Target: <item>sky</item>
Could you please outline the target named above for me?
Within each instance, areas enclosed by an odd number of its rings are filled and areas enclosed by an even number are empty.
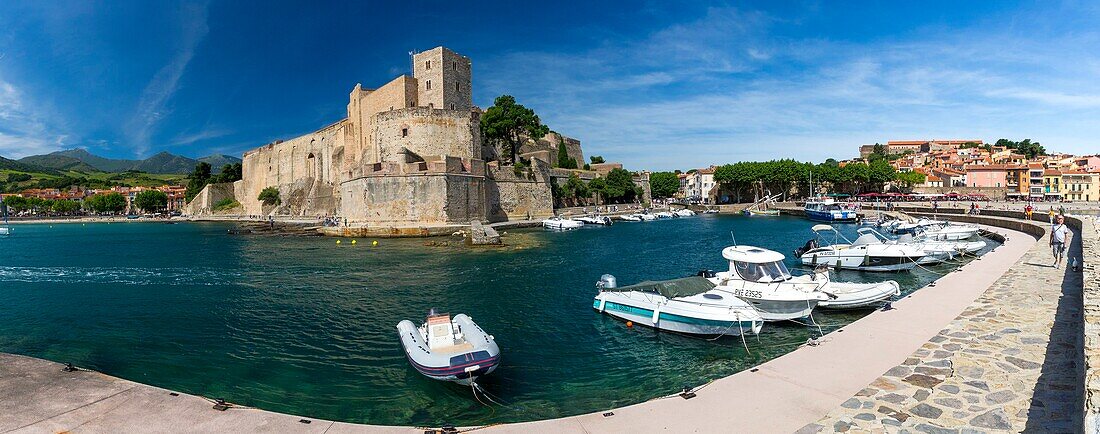
[[[310,132],[345,117],[348,94],[357,82],[370,89],[410,71],[409,52],[443,45],[473,59],[474,104],[487,109],[497,95],[508,94],[535,111],[552,130],[581,140],[585,153],[624,163],[629,169],[687,169],[739,161],[789,158],[806,161],[857,157],[859,145],[891,140],[1032,138],[1054,152],[1100,153],[1100,3],[1094,2],[674,2],[456,2],[114,1],[48,2],[15,0],[0,2],[0,156],[14,158],[78,147],[113,158],[143,158],[162,150],[195,158],[216,153],[235,155],[269,142]]]

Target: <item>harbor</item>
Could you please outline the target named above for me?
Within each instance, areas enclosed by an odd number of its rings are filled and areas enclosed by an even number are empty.
[[[614,404],[592,414],[487,428],[498,433],[521,430],[624,432],[661,422],[660,414],[700,414],[674,421],[676,429],[721,427],[737,421],[735,432],[849,431],[874,430],[886,426],[935,426],[939,417],[954,417],[991,431],[1002,422],[1014,427],[1036,422],[1024,412],[987,415],[972,404],[959,410],[935,402],[951,403],[952,385],[985,380],[991,399],[965,390],[982,390],[966,385],[957,400],[971,395],[985,403],[997,400],[1031,402],[1040,395],[1054,406],[1050,393],[1080,396],[1080,387],[1072,388],[1076,376],[1043,378],[1047,386],[1035,386],[1027,377],[1044,371],[1032,364],[1080,362],[1076,360],[1059,361],[1050,357],[1074,357],[1075,351],[1036,350],[1074,344],[1071,331],[1081,325],[1071,306],[1059,308],[1046,304],[1028,304],[1039,316],[1063,312],[1070,317],[1054,322],[1058,330],[1050,345],[1031,343],[1028,350],[997,360],[979,357],[986,347],[999,342],[978,331],[982,321],[991,321],[1005,339],[1039,339],[1043,333],[1013,322],[1048,323],[1021,313],[1017,299],[1027,294],[1009,295],[1036,279],[1053,279],[1042,274],[1020,280],[1013,272],[1018,267],[1037,267],[1045,250],[1043,225],[1035,225],[1025,233],[1010,229],[989,227],[1007,241],[987,255],[895,301],[890,311],[878,311],[840,327],[832,327],[817,346],[791,342],[789,353],[746,365],[744,370],[713,382],[692,385],[694,399],[684,399],[671,392],[671,398],[650,400],[619,409]],[[284,423],[288,430],[304,432],[328,426],[364,432],[403,429],[352,425],[303,415],[289,416],[238,407],[223,413],[208,409],[210,401],[185,395],[181,398],[159,390],[91,373],[98,383],[92,389],[128,387],[115,400],[129,394],[150,395],[147,401],[126,399],[119,410],[178,398],[186,404],[177,416],[234,422],[247,431]],[[759,390],[753,405],[722,411],[720,417],[708,409],[745,390]],[[60,372],[60,364],[29,360],[4,365],[42,371],[40,375],[90,375]],[[121,423],[132,419],[131,413],[122,410],[89,413],[89,423]],[[1071,416],[1051,419],[1053,426],[1068,426],[1081,420],[1072,404],[1048,410]],[[999,303],[1012,304],[1012,318],[987,314]],[[61,415],[45,415],[31,426],[42,428],[63,419]],[[1070,290],[1081,281],[1068,271],[1061,270],[1067,277],[1065,287]],[[1082,220],[1085,238],[1096,233],[1091,221]],[[569,237],[591,231],[585,230],[549,234]],[[784,425],[777,426],[769,414],[783,414]],[[155,420],[170,421],[172,413],[158,412]],[[969,418],[952,416],[953,412],[974,412]],[[1016,224],[1012,219],[1000,219],[1002,227]],[[738,345],[721,346],[723,351],[736,351]],[[1051,290],[1049,286],[1032,285],[1035,290]],[[624,330],[619,322],[611,322],[613,329]],[[945,359],[956,368],[944,370]],[[856,348],[874,348],[874,351],[852,351]],[[1044,297],[1057,305],[1058,297]],[[64,411],[69,418],[81,413]],[[1011,384],[996,378],[1013,378]],[[792,393],[804,398],[791,401]],[[636,331],[625,336],[639,338]],[[877,416],[868,422],[865,414]],[[83,399],[95,395],[76,394]],[[989,224],[997,217],[985,217]],[[964,324],[969,330],[955,330]]]

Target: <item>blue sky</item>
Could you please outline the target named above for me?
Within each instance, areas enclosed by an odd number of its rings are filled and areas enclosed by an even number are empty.
[[[237,154],[268,142],[304,134],[344,117],[349,89],[356,83],[376,87],[409,70],[408,52],[445,45],[473,59],[475,104],[488,108],[495,96],[506,93],[535,110],[552,129],[582,140],[585,152],[638,169],[682,169],[743,160],[790,158],[806,161],[853,157],[859,144],[898,139],[967,138],[1033,138],[1054,151],[1100,153],[1100,7],[1099,3],[927,2],[586,2],[536,5],[531,2],[164,2],[127,1],[73,2],[6,1],[0,4],[0,156],[17,157],[79,146],[110,157],[144,157],[163,150],[194,157],[217,153]]]

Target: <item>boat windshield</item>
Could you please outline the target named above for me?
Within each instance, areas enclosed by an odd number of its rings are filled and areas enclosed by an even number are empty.
[[[768,283],[773,282],[784,281],[791,278],[790,272],[782,261],[763,263],[755,263],[736,261],[732,261],[736,272],[743,279],[747,281]]]

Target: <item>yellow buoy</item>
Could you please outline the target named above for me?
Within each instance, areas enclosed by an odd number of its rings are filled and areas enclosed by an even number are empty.
[[[353,240],[352,239],[351,244],[355,245],[353,244],[357,244],[357,240]]]
[[[340,240],[336,240],[336,244],[341,244],[342,241]]]
[[[372,246],[376,246],[378,245],[378,241],[376,240],[372,242]]]

